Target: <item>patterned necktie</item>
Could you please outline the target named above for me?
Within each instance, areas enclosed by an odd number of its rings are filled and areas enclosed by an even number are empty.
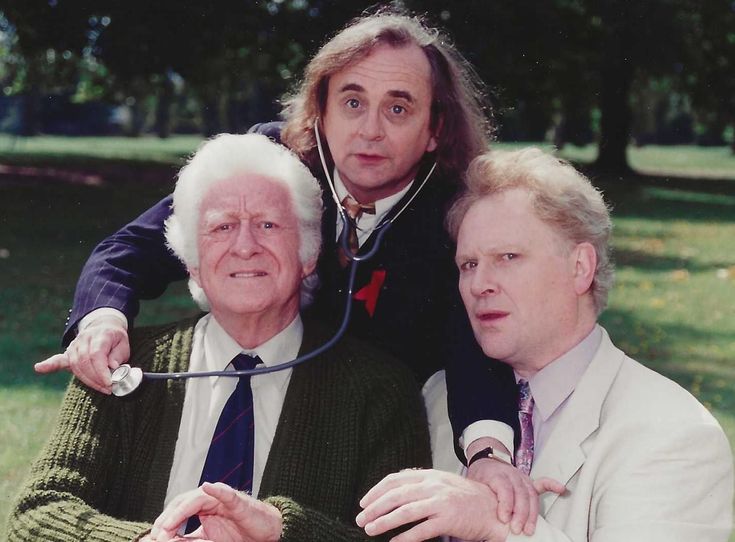
[[[526,474],[529,474],[532,466],[534,451],[534,434],[532,420],[532,416],[534,403],[529,384],[525,379],[518,382],[519,388],[519,417],[521,432],[521,441],[515,455],[516,467]]]
[[[239,377],[237,386],[225,404],[220,415],[203,468],[199,485],[205,482],[223,482],[238,490],[249,492],[252,488],[254,445],[254,426],[253,399],[249,376]],[[235,370],[245,370],[252,369],[261,362],[260,358],[239,353],[231,362]],[[192,516],[187,523],[186,534],[194,531],[200,524],[197,516]]]
[[[348,228],[348,242],[352,254],[356,254],[359,248],[357,232],[357,222],[363,213],[372,214],[376,214],[375,204],[360,204],[348,194],[341,203],[348,217],[347,224],[344,226]],[[340,264],[343,268],[347,266],[350,261],[343,248],[340,241],[338,248],[338,256]]]

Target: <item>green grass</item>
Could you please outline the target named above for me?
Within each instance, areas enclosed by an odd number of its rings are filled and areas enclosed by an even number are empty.
[[[668,175],[679,177],[713,178],[732,179],[735,171],[735,156],[729,147],[658,146],[653,145],[641,147],[629,147],[628,152],[629,163],[637,172],[659,176]],[[587,163],[595,159],[597,152],[596,146],[589,145],[584,147],[565,146],[560,154],[571,161]]]
[[[86,137],[42,136],[29,138],[0,134],[0,163],[45,164],[78,164],[120,162],[151,164],[181,165],[185,156],[196,150],[202,139],[199,135],[178,135],[162,140],[153,136],[145,136],[137,138],[121,137]],[[628,155],[631,166],[639,172],[661,175],[714,178],[735,178],[735,154],[727,147],[658,146],[651,145],[643,147],[629,147]],[[581,147],[567,145],[559,152],[560,156],[579,163],[589,163],[595,159],[597,152],[595,144]],[[517,148],[529,145],[528,143],[496,143],[497,148]],[[553,149],[551,144],[535,144],[547,150]]]
[[[0,164],[32,164],[38,167],[66,165],[100,172],[104,182],[90,185],[0,175],[0,435],[0,533],[4,532],[6,518],[14,495],[51,428],[66,381],[66,376],[36,377],[31,364],[55,352],[80,266],[96,242],[172,190],[174,166],[198,145],[199,137],[175,137],[163,142],[156,139],[41,138],[16,140],[0,136]],[[618,277],[609,308],[601,318],[617,344],[641,361],[678,381],[710,407],[735,446],[735,209],[735,159],[726,148],[709,149],[648,147],[629,151],[631,162],[639,167],[658,167],[660,172],[676,171],[681,178],[640,177],[621,184],[599,179],[614,207],[615,243]],[[161,300],[144,303],[140,323],[171,320],[195,311],[183,284],[174,286]],[[591,148],[566,147],[563,154],[570,159],[589,161],[595,156]]]
[[[35,163],[54,164],[70,164],[109,161],[119,161],[164,164],[182,164],[182,158],[194,151],[202,140],[201,136],[194,135],[188,136],[177,135],[163,140],[153,136],[143,136],[138,138],[120,137],[72,137],[56,136],[22,137],[0,134],[0,159],[2,163],[21,163],[26,165]]]

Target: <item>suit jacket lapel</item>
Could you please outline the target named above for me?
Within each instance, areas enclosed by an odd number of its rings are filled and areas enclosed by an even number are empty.
[[[611,385],[621,366],[625,354],[612,344],[606,331],[603,329],[603,338],[600,346],[592,361],[579,382],[564,409],[551,435],[541,451],[535,459],[531,472],[531,478],[549,477],[567,484],[584,463],[586,458],[582,445],[599,428],[601,410]],[[559,497],[555,493],[548,492],[541,496],[541,512],[544,516]]]

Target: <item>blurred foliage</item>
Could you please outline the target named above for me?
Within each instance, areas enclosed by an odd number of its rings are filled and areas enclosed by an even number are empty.
[[[392,3],[426,15],[431,22],[447,30],[487,83],[503,140],[551,140],[558,145],[585,145],[597,137],[600,143],[599,164],[609,169],[626,170],[625,150],[632,134],[639,144],[698,137],[699,142],[722,145],[725,133],[735,125],[735,3],[731,0],[642,0],[634,3],[615,0],[501,0],[485,1],[405,0]],[[347,21],[375,3],[357,0],[269,0],[198,2],[191,0],[128,1],[34,0],[0,0],[0,82],[5,93],[27,95],[26,115],[38,114],[33,100],[52,93],[67,93],[79,101],[98,99],[129,106],[131,118],[127,126],[131,136],[152,129],[164,138],[174,131],[198,130],[207,135],[221,131],[241,131],[254,122],[275,118],[279,109],[274,100],[294,85],[310,55]],[[24,132],[36,133],[38,123],[28,122]]]
[[[735,41],[735,3],[731,0],[712,0],[708,2],[702,2],[700,8],[690,20],[691,30],[687,35],[695,69],[686,70],[684,79],[685,87],[691,95],[696,108],[707,119],[709,143],[720,144],[724,126],[735,127]],[[735,151],[735,141],[732,147]]]

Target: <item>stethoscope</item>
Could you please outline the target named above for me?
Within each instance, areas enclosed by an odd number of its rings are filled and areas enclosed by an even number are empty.
[[[356,274],[359,263],[371,259],[376,254],[386,233],[392,224],[404,211],[422,189],[436,168],[436,161],[431,167],[421,184],[400,210],[390,218],[382,221],[374,227],[372,232],[377,234],[370,251],[360,255],[353,253],[349,245],[348,217],[338,198],[326,161],[321,141],[317,117],[314,124],[315,137],[322,167],[333,199],[338,209],[342,227],[339,241],[344,253],[350,261],[348,284],[342,321],[340,326],[329,340],[317,348],[290,361],[272,366],[265,366],[247,370],[184,372],[146,372],[139,368],[124,364],[115,369],[111,375],[113,395],[120,397],[127,396],[138,388],[143,380],[180,380],[189,378],[254,376],[289,369],[301,364],[321,354],[330,348],[342,338],[349,324],[352,306],[352,297]]]

